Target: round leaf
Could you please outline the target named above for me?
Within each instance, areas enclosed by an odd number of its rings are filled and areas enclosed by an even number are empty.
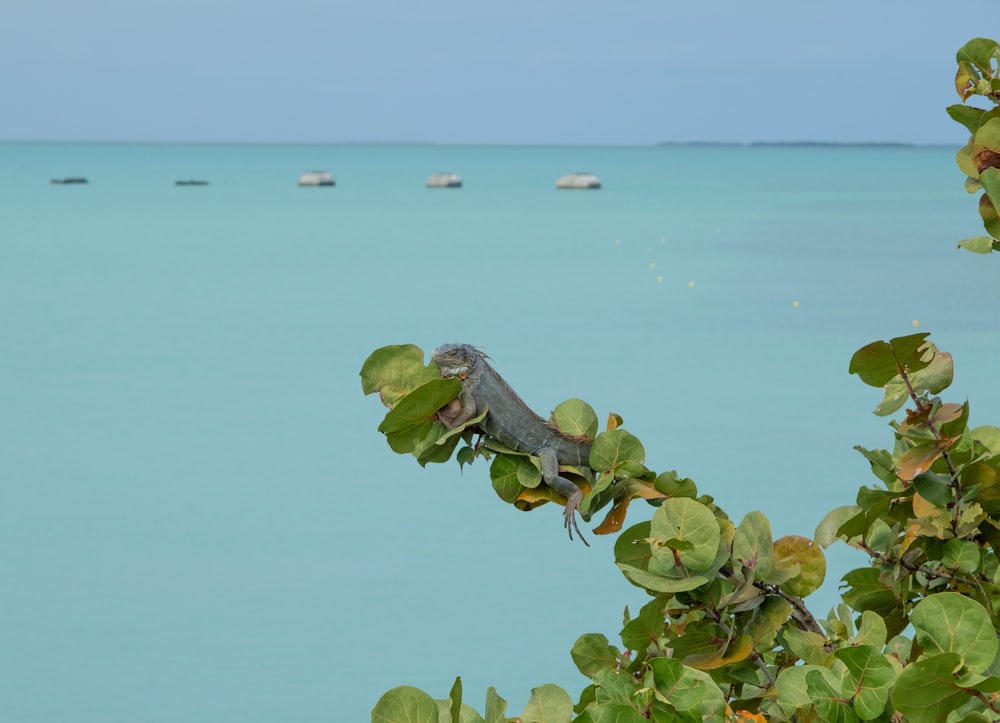
[[[805,537],[790,535],[778,539],[774,542],[772,554],[772,565],[779,566],[799,565],[799,571],[796,576],[781,584],[782,591],[800,597],[806,597],[819,588],[825,579],[826,565],[825,555],[819,545]]]
[[[704,571],[710,568],[715,559],[721,537],[719,524],[711,510],[706,506],[690,498],[670,498],[654,514],[652,520],[651,537],[662,542],[652,547],[654,559],[672,566],[674,562],[674,549],[678,550],[679,561],[689,570],[696,572]],[[676,545],[672,548],[666,546],[669,540],[687,543],[682,550]]]
[[[592,439],[598,430],[598,418],[592,407],[582,400],[574,398],[566,401],[558,405],[553,412],[552,417],[555,424],[562,433],[572,436],[584,436]]]
[[[428,694],[416,688],[409,686],[401,686],[386,692],[378,701],[372,711],[371,719],[373,723],[438,723],[438,706],[435,700]]]
[[[980,673],[990,665],[997,653],[998,644],[996,634],[987,612],[979,603],[958,593],[947,592],[930,596],[919,603],[911,613],[910,620],[917,632],[916,639],[928,654],[943,653],[958,653],[970,671]]]

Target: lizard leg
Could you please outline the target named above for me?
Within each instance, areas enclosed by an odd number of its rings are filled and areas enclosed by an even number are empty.
[[[448,429],[454,429],[475,416],[477,410],[475,400],[471,392],[464,388],[463,389],[460,396],[441,409],[437,413],[437,417]]]
[[[572,540],[574,529],[584,545],[589,546],[578,525],[576,518],[576,513],[579,508],[583,498],[582,492],[574,483],[558,474],[558,462],[555,450],[546,448],[538,452],[538,456],[541,463],[543,480],[550,487],[566,499],[564,514],[564,526],[568,531],[570,539]]]

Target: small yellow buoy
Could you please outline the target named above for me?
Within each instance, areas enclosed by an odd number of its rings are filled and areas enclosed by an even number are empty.
[[[661,275],[657,277],[657,281],[658,283],[662,283],[663,281],[663,276]]]
[[[690,281],[688,285],[689,285],[690,288],[694,288],[695,287],[695,283],[694,281]]]
[[[798,308],[800,304],[798,300],[794,300],[792,303],[793,308]]]
[[[650,262],[649,264],[649,268],[652,270],[656,268],[656,263],[654,262]]]
[[[912,326],[915,328],[919,326],[919,321],[917,320],[913,320],[912,322]]]

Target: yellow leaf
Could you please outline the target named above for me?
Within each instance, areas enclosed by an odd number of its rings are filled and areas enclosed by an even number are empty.
[[[602,535],[613,533],[618,531],[622,528],[626,514],[631,498],[627,496],[623,496],[615,501],[614,505],[600,525],[593,530],[595,534]]]
[[[741,635],[730,644],[711,653],[688,656],[682,662],[686,665],[701,670],[711,670],[746,659],[753,650],[753,641],[749,635]]]
[[[936,514],[938,510],[937,507],[928,501],[919,494],[915,492],[913,496],[912,503],[914,515],[916,517],[924,517]]]

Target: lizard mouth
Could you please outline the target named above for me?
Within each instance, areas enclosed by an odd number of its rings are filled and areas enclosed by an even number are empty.
[[[469,367],[465,365],[460,366],[443,368],[440,370],[442,378],[450,378],[457,377],[462,380],[466,379],[470,371]]]

